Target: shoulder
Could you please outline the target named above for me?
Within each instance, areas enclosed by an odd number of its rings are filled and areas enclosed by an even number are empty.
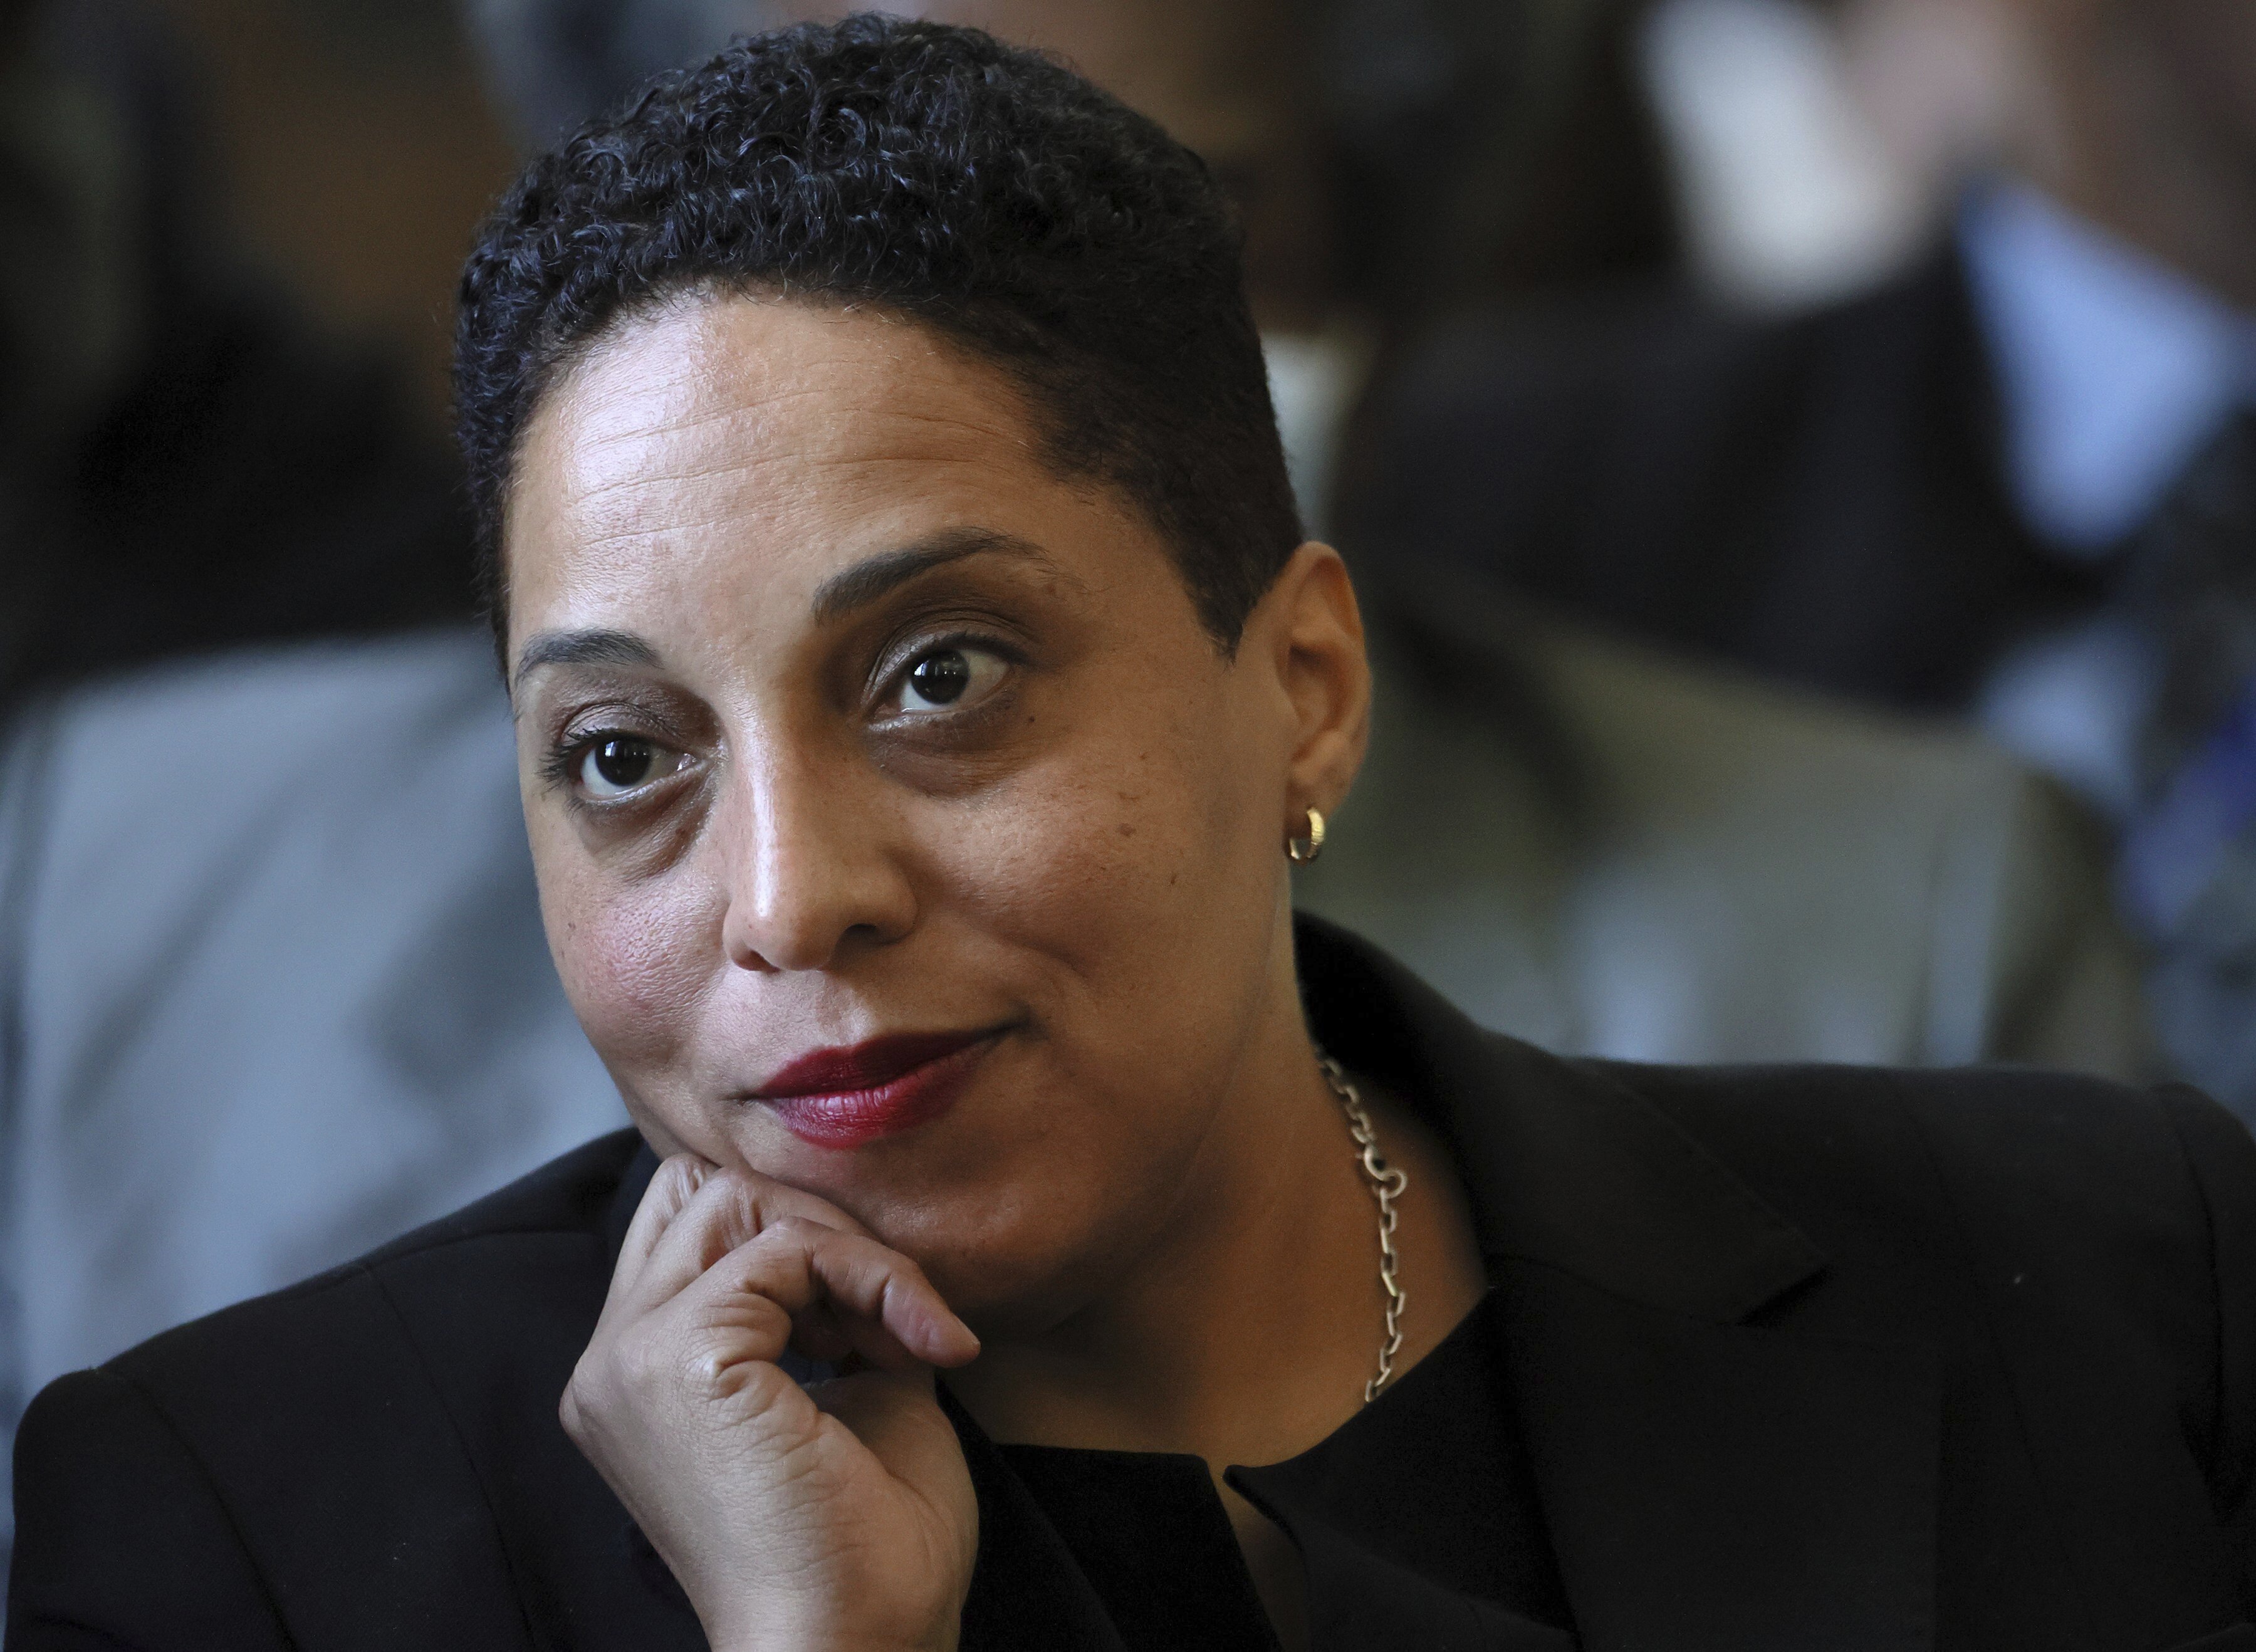
[[[1883,1176],[1916,1163],[1928,1173],[1977,1179],[2010,1199],[2043,1203],[2085,1186],[2111,1190],[2129,1204],[2194,1195],[2193,1160],[2222,1156],[2227,1178],[2241,1178],[2256,1195],[2256,1147],[2245,1126],[2217,1104],[2185,1084],[2138,1085],[2076,1073],[2005,1065],[1920,1069],[1816,1063],[1709,1067],[1590,1060],[1573,1064],[1632,1091],[1762,1183],[1801,1170],[1832,1168],[1851,1176]],[[1765,1167],[1766,1143],[1777,1163]]]
[[[2185,1085],[2140,1088],[2087,1076],[2022,1068],[1982,1067],[1937,1070],[1822,1066],[1703,1069],[1592,1063],[1657,1107],[1854,1275],[1861,1270],[1966,1273],[2022,1318],[2041,1301],[2068,1319],[2141,1321],[2207,1372],[2223,1315],[2256,1326],[2256,1140],[2224,1109]]]
[[[2182,1086],[2147,1090],[2034,1069],[1914,1071],[1813,1067],[1710,1071],[1606,1066],[1599,1076],[1632,1088],[1703,1152],[1710,1166],[1809,1244],[1809,1270],[1745,1313],[1738,1324],[1778,1347],[1884,1351],[1896,1359],[1889,1392],[1923,1416],[1923,1449],[1938,1449],[1934,1519],[1947,1589],[2033,1599],[2072,1577],[2128,1627],[2188,1601],[2248,1600],[2256,1477],[2256,1141],[2223,1110]],[[2030,1592],[2004,1581],[2025,1568]]]
[[[1918,1071],[1819,1068],[1711,1071],[1611,1066],[1608,1075],[1633,1086],[1828,1254],[1828,1267],[1807,1295],[1777,1310],[1806,1331],[1924,1344],[1941,1352],[1961,1405],[1993,1403],[2020,1419],[2031,1451],[2070,1484],[2141,1486],[2189,1459],[2216,1510],[2256,1517],[2256,1140],[2224,1109],[2183,1084],[2143,1089],[2060,1072],[2006,1069]]]
[[[1943,721],[1893,713],[1780,687],[1750,673],[1619,639],[1530,606],[1491,581],[1432,561],[1394,567],[1366,578],[1373,656],[1384,674],[1379,690],[1432,701],[1471,729],[1480,718],[1461,708],[1487,704],[1524,721],[1530,693],[1598,780],[1618,794],[1643,776],[1681,801],[1688,787],[1720,798],[1788,801],[1846,815],[1862,813],[1869,795],[1887,798],[1892,815],[1954,820],[1971,809],[2005,811],[2035,795],[2056,801],[2059,793],[1987,742]]]
[[[1983,741],[1939,721],[1895,715],[1783,688],[1729,667],[1688,663],[1662,651],[1611,639],[1573,625],[1530,618],[1518,627],[1523,657],[1620,786],[1659,761],[1655,782],[1676,788],[1696,787],[1717,795],[1749,795],[1850,815],[1872,796],[1885,796],[1895,818],[1915,815],[1940,822],[1974,808],[1998,811],[2044,787],[2026,770]]]
[[[254,1351],[267,1352],[297,1343],[327,1345],[340,1331],[377,1339],[396,1338],[403,1330],[391,1303],[402,1295],[448,1297],[463,1315],[478,1317],[497,1335],[505,1334],[532,1275],[554,1275],[592,1290],[598,1303],[608,1275],[606,1222],[626,1168],[642,1145],[635,1132],[624,1129],[592,1140],[464,1208],[302,1283],[236,1305],[158,1336],[111,1360],[106,1368],[140,1385],[162,1390],[196,1368],[241,1366]]]
[[[1459,892],[1507,872],[1543,890],[1562,938],[1547,990],[1572,1013],[1503,1024],[1575,1048],[1668,1060],[1734,1059],[1761,1054],[1920,1063],[2026,1059],[2120,1074],[2139,1071],[2146,1043],[2133,961],[2111,913],[2101,844],[2090,819],[2056,787],[1977,738],[1939,724],[1822,701],[1543,617],[1467,576],[1421,568],[1419,579],[1374,582],[1370,626],[1380,718],[1370,788],[1342,808],[1340,863],[1307,879],[1312,896],[1444,977],[1477,935],[1441,954],[1418,944],[1421,928],[1395,919],[1435,877],[1393,851],[1407,833],[1440,840]],[[1375,810],[1387,848],[1359,858],[1354,837]]]
[[[514,1499],[547,1484],[583,1500],[594,1494],[554,1421],[554,1402],[599,1311],[609,1274],[608,1220],[639,1140],[625,1131],[589,1143],[477,1204],[322,1275],[166,1332],[106,1364],[49,1384],[25,1415],[17,1456],[18,1573],[87,1581],[131,1574],[137,1550],[183,1533],[227,1559],[212,1578],[362,1578],[365,1599],[407,1613],[514,1599],[501,1536]],[[77,1611],[68,1591],[42,1609]],[[431,1564],[398,1565],[407,1554],[427,1554]]]
[[[2000,1068],[1888,1074],[1888,1084],[1939,1168],[2047,1203],[2090,1189],[2090,1197],[2146,1207],[2169,1202],[2190,1209],[2212,1189],[2245,1198],[2256,1190],[2256,1141],[2221,1105],[2182,1083],[2140,1087],[2080,1075],[2025,1069]]]
[[[1527,664],[1584,759],[1592,835],[1634,869],[1639,902],[1691,903],[1688,922],[1723,890],[1752,951],[1780,954],[1812,982],[1861,983],[1872,999],[1892,998],[1908,1037],[1899,1046],[1806,1047],[1817,1055],[1938,1064],[2012,1059],[2126,1076],[2148,1070],[2137,962],[2114,914],[2102,832],[2084,809],[2056,784],[1968,732],[1930,721],[1832,702],[1552,624],[1526,631]],[[1744,972],[1763,970],[1758,956],[1736,961]]]

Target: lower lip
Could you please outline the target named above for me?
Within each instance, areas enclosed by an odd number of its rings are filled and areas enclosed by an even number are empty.
[[[763,1102],[797,1138],[814,1146],[835,1149],[852,1149],[941,1118],[953,1106],[976,1064],[997,1041],[991,1035],[911,1070],[883,1084],[860,1090],[765,1098]]]

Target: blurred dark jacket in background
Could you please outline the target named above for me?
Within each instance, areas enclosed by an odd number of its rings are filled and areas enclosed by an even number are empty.
[[[0,128],[0,201],[15,246],[38,248],[39,257],[8,258],[0,300],[0,561],[9,589],[0,610],[0,705],[32,687],[178,653],[301,635],[365,634],[470,617],[469,525],[450,448],[411,413],[398,370],[371,351],[326,339],[300,318],[285,293],[222,251],[198,111],[179,42],[146,11],[91,1],[18,11],[4,74],[9,119]]]
[[[1508,307],[1456,318],[1408,352],[1372,404],[1341,497],[1344,538],[1444,558],[1627,636],[1811,688],[1906,708],[1963,712],[2006,645],[2020,635],[2097,604],[2106,587],[2101,571],[2049,554],[2022,524],[2007,493],[1997,394],[1960,260],[1942,252],[1871,295],[1786,321],[1736,314],[1685,291],[1607,296],[1533,311]]]

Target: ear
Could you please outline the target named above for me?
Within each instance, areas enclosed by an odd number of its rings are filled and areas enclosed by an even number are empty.
[[[1258,609],[1244,646],[1260,648],[1264,662],[1273,671],[1291,721],[1291,746],[1280,837],[1301,836],[1308,808],[1330,815],[1345,797],[1362,761],[1368,741],[1371,687],[1359,609],[1344,562],[1333,547],[1313,540],[1299,547]]]

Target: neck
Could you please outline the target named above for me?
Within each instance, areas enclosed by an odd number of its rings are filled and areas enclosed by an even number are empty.
[[[2011,148],[2020,169],[2065,206],[2244,308],[2256,309],[2256,157],[2207,123],[2168,61],[2163,48],[2143,32],[2136,11],[2098,8],[2082,25],[2034,46],[2025,117]]]
[[[1200,1455],[1213,1464],[1280,1461],[1326,1437],[1359,1406],[1380,1346],[1385,1297],[1378,1280],[1378,1213],[1338,1101],[1322,1078],[1289,981],[1284,1015],[1241,1069],[1179,1214],[1160,1240],[1095,1301],[1039,1334],[991,1339],[977,1363],[948,1377],[955,1394],[996,1438],[1027,1443]],[[1399,1368],[1439,1340],[1478,1296],[1480,1264],[1447,1157],[1407,1120],[1374,1106],[1384,1150],[1406,1159],[1412,1180],[1402,1212],[1403,1271],[1414,1300]]]

